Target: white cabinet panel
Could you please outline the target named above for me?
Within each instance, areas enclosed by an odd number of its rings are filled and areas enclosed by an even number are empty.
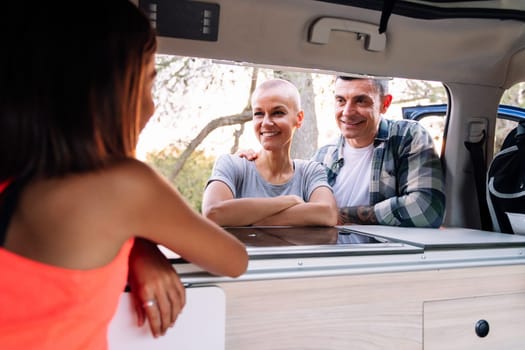
[[[225,350],[225,309],[226,299],[223,290],[218,287],[213,286],[209,287],[186,288],[186,304],[182,312],[179,316],[174,327],[169,329],[165,336],[153,338],[147,324],[142,327],[138,327],[131,297],[129,293],[122,293],[116,313],[109,328],[109,350],[159,350],[174,349],[197,350],[205,349],[210,350]]]

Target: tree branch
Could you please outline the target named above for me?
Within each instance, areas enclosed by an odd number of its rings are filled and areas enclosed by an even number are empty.
[[[257,82],[258,68],[254,68],[252,72],[252,78],[248,100],[246,106],[241,113],[217,118],[210,121],[198,134],[188,145],[182,153],[177,159],[169,176],[169,180],[173,182],[183,167],[185,163],[192,153],[209,134],[214,130],[220,127],[246,123],[252,119],[251,106],[250,99],[252,94],[255,89]]]

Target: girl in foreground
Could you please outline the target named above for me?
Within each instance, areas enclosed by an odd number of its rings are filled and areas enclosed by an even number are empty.
[[[155,74],[154,57],[157,40],[148,20],[135,5],[126,0],[98,1],[76,2],[76,10],[82,17],[62,14],[61,3],[35,2],[28,7],[12,2],[4,12],[12,15],[7,23],[16,33],[2,32],[3,62],[0,68],[0,308],[0,349],[106,349],[108,326],[126,282],[129,252],[136,237],[164,245],[189,261],[214,274],[235,277],[246,271],[248,257],[244,246],[232,236],[191,209],[175,189],[147,165],[133,158],[139,133],[154,111],[151,89]],[[168,301],[151,299],[143,307],[149,308]],[[185,293],[179,282],[177,294]]]

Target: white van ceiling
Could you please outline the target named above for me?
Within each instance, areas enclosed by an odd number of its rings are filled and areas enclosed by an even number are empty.
[[[486,1],[389,1],[357,0],[337,1],[289,0],[214,0],[211,4],[218,8],[218,31],[214,41],[179,38],[170,32],[170,26],[185,19],[184,14],[171,8],[168,0],[157,0],[152,17],[159,32],[159,52],[177,55],[202,57],[272,66],[297,67],[331,72],[398,77],[482,85],[507,88],[520,81],[525,81],[525,1],[518,0]],[[140,0],[140,5],[148,11],[147,1]],[[379,33],[381,23],[385,33]]]

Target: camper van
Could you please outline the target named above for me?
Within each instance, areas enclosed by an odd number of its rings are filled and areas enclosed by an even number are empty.
[[[482,162],[488,167],[497,149],[499,106],[512,103],[521,109],[525,103],[525,58],[525,2],[497,0],[458,1],[418,0],[224,0],[202,1],[163,0],[135,0],[136,5],[146,12],[158,33],[159,55],[207,60],[214,64],[252,72],[256,69],[309,74],[330,93],[334,76],[345,75],[432,82],[442,89],[443,101],[432,101],[421,95],[421,104],[441,104],[438,152],[445,172],[446,212],[440,228],[423,228],[374,225],[348,225],[332,227],[251,227],[229,228],[230,232],[246,244],[250,258],[248,272],[235,279],[210,275],[169,251],[164,250],[186,287],[187,303],[175,326],[162,337],[153,339],[147,326],[137,327],[129,292],[123,291],[119,306],[111,325],[109,337],[111,349],[202,349],[211,350],[324,349],[525,349],[525,215],[523,210],[513,218],[514,234],[500,232],[493,226],[487,227],[479,204],[485,200],[476,184],[476,177],[481,175],[464,143],[478,143],[482,151]],[[330,105],[316,117],[337,132]],[[181,118],[177,127],[189,140],[198,133]],[[248,96],[233,90],[225,95],[236,98],[243,110]],[[217,109],[230,105],[224,98],[214,102]],[[209,67],[207,72],[210,82],[219,71]],[[191,105],[202,101],[189,99],[181,102]],[[516,98],[503,100],[512,89]],[[186,89],[203,90],[201,85],[190,86]],[[233,136],[220,136],[224,140],[234,142]],[[201,113],[213,116],[213,110]],[[171,88],[164,84],[159,90]]]

